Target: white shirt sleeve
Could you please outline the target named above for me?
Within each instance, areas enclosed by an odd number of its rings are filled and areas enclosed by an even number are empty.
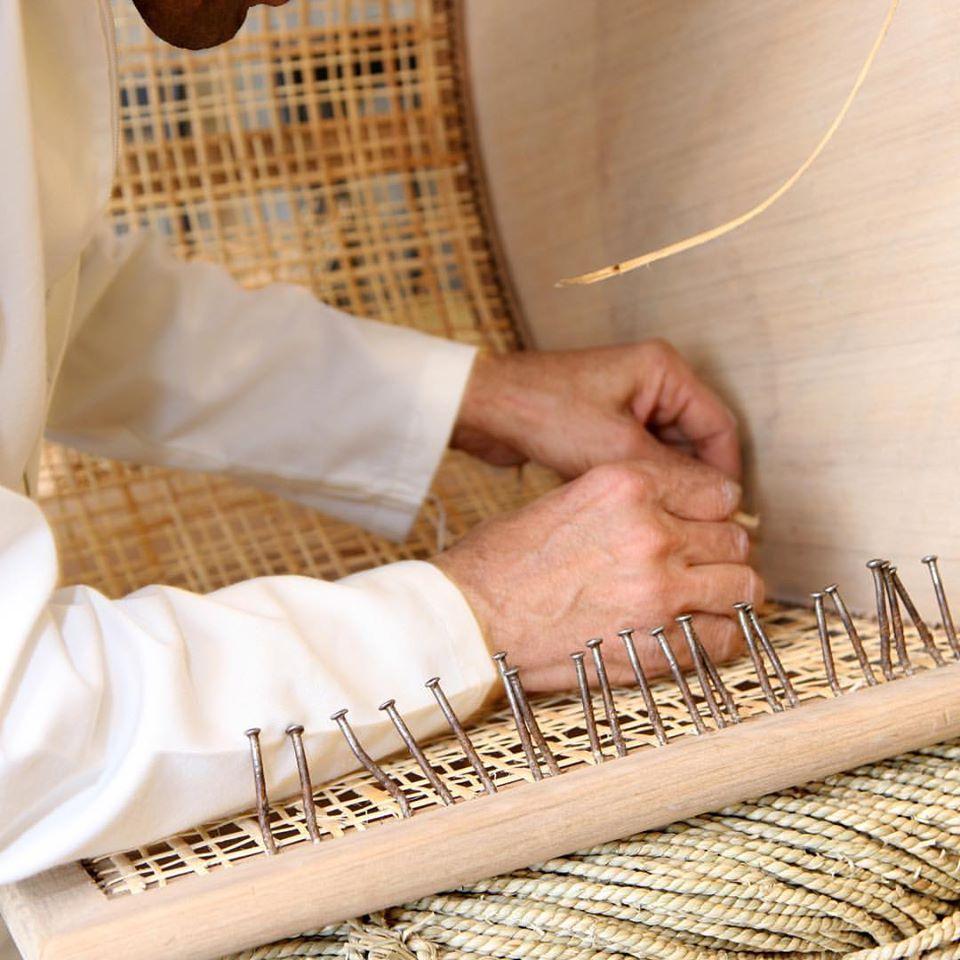
[[[57,568],[52,535],[38,507],[27,498],[0,487],[0,605],[4,623],[0,667],[0,884],[65,861],[138,845],[203,821],[250,807],[254,796],[245,729],[259,725],[269,789],[275,800],[297,793],[295,761],[283,729],[292,721],[305,725],[305,746],[317,783],[357,766],[328,715],[346,705],[357,734],[375,757],[397,750],[401,744],[377,705],[392,696],[418,738],[443,730],[443,720],[423,681],[437,674],[462,718],[479,708],[496,676],[476,621],[460,592],[431,563],[401,562],[331,583],[293,576],[253,579],[205,596],[154,585],[114,602],[86,586],[55,591]]]
[[[256,291],[245,291],[218,265],[177,261],[160,239],[143,233],[117,242],[106,228],[84,255],[76,313],[78,320],[64,357],[48,420],[48,434],[66,443],[108,457],[230,474],[397,540],[408,532],[447,444],[476,349],[406,329],[352,317],[318,301],[303,288],[279,283]]]

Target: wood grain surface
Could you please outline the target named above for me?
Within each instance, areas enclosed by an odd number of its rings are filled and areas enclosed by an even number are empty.
[[[759,561],[774,596],[796,600],[836,579],[855,606],[867,610],[873,600],[864,561],[875,555],[892,557],[928,615],[936,610],[919,556],[939,552],[948,586],[960,584],[960,442],[960,244],[960,6],[950,0],[903,0],[884,46],[849,116],[824,154],[792,191],[757,221],[713,244],[592,287],[556,289],[557,279],[635,255],[724,221],[756,203],[796,168],[832,121],[881,25],[888,0],[769,0],[761,5],[745,0],[485,0],[467,5],[474,96],[496,218],[534,341],[547,349],[664,336],[676,344],[743,417],[750,508],[762,516]]]

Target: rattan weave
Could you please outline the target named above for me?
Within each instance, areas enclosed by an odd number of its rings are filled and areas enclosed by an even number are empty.
[[[383,957],[664,958],[786,956],[953,956],[960,929],[951,913],[960,895],[960,742],[930,748],[647,833],[403,906],[380,915],[246,952],[245,960],[307,956]],[[202,827],[166,841],[86,865],[108,895],[129,895],[166,883],[204,883],[201,874],[264,851],[254,815]],[[802,702],[831,696],[820,660],[815,620],[808,610],[775,607],[765,622]],[[398,814],[393,803],[366,774],[355,774],[315,791],[325,843],[352,829],[378,829],[378,821]],[[567,696],[536,699],[537,718],[562,768],[593,762],[577,701]],[[499,786],[529,778],[509,715],[502,710],[471,726],[471,738]],[[482,792],[451,738],[427,746],[430,761],[464,803]],[[636,690],[618,690],[618,709],[630,749],[658,749]],[[743,659],[721,669],[745,719],[768,711],[747,660]],[[670,737],[693,736],[693,725],[672,682],[653,685]],[[438,803],[412,759],[402,757],[384,765],[421,809]],[[281,847],[308,841],[300,803],[293,801],[276,806],[272,825]],[[840,634],[835,636],[838,673],[845,695],[863,684],[855,658]],[[857,625],[874,659],[878,646],[875,624],[859,619]],[[933,666],[914,636],[909,649],[918,668]]]
[[[320,298],[354,314],[402,324],[500,352],[518,347],[514,310],[494,258],[484,214],[460,70],[458,9],[450,0],[294,0],[283,8],[255,7],[240,35],[230,45],[202,54],[180,52],[151,37],[129,0],[115,0],[119,55],[121,142],[112,211],[119,231],[147,228],[163,234],[181,255],[219,261],[249,287],[276,280],[304,284]],[[59,541],[64,583],[89,582],[115,597],[156,580],[205,592],[251,576],[283,572],[335,578],[393,560],[427,556],[436,549],[436,518],[427,507],[408,541],[400,546],[230,480],[105,461],[53,446],[47,448],[39,495]],[[525,501],[553,482],[546,472],[526,468],[523,481],[451,453],[435,480],[451,536],[458,535],[485,517]]]

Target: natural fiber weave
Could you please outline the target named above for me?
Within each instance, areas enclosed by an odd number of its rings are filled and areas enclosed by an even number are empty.
[[[960,742],[923,750],[677,824],[432,897],[390,911],[239,954],[235,960],[330,956],[397,960],[481,957],[589,960],[645,957],[672,959],[774,957],[960,957],[960,915],[952,913],[960,897]],[[180,880],[263,851],[256,819],[251,815],[203,828],[140,851],[102,859],[86,866],[101,886],[116,896]],[[770,611],[766,624],[802,702],[830,696],[820,661],[815,621],[807,609],[781,608]],[[320,828],[334,836],[396,814],[391,800],[363,773],[317,789]],[[534,701],[539,723],[562,767],[592,762],[576,700],[551,696]],[[500,786],[528,778],[509,715],[502,710],[470,728],[472,740]],[[428,757],[460,799],[481,793],[452,739],[428,746]],[[617,690],[618,709],[630,750],[656,748],[636,690]],[[721,670],[745,717],[768,711],[746,660]],[[653,687],[670,736],[692,735],[692,724],[671,681],[662,681]],[[436,802],[412,760],[399,759],[384,765],[421,809]],[[301,806],[294,800],[274,810],[273,828],[281,847],[307,840]],[[840,686],[849,693],[862,683],[854,657],[840,634],[834,640]],[[869,650],[877,650],[876,625],[860,619],[856,623]],[[921,669],[930,665],[915,637],[909,638],[912,659]]]
[[[241,35],[228,46],[206,53],[185,53],[166,46],[149,34],[129,0],[116,0],[122,133],[113,211],[120,232],[147,227],[167,237],[179,254],[222,262],[245,285],[256,286],[275,280],[305,284],[321,299],[355,314],[398,323],[500,352],[517,348],[514,309],[493,255],[471,140],[460,70],[458,8],[449,0],[297,0],[282,8],[255,7]],[[407,543],[400,546],[223,478],[114,463],[49,446],[41,478],[40,498],[58,539],[64,583],[89,583],[116,597],[156,580],[205,592],[244,578],[281,572],[333,578],[394,560],[435,553],[437,517],[428,506]],[[458,535],[483,518],[526,501],[554,482],[545,471],[526,469],[523,484],[512,473],[492,470],[453,454],[442,466],[434,489],[443,502],[451,535]]]
[[[941,960],[960,956],[960,914],[955,912],[960,895],[960,741],[913,753],[655,831],[572,855],[357,921],[237,954],[235,960],[331,956],[399,960],[482,957],[552,960],[617,960],[628,957],[676,960],[782,957],[825,958],[839,956],[868,960],[926,957]]]
[[[254,811],[201,827],[137,850],[98,859],[87,867],[108,895],[134,894],[251,857],[265,854],[263,840]],[[324,842],[333,842],[346,833],[374,826],[380,821],[401,815],[398,806],[367,773],[362,771],[316,789],[317,820]],[[798,608],[773,608],[765,622],[801,702],[832,698],[821,659],[816,622],[811,611]],[[538,722],[562,770],[593,762],[578,696],[558,695],[534,700]],[[531,778],[510,712],[504,708],[471,727],[470,735],[476,749],[499,789]],[[431,763],[457,799],[470,803],[484,792],[454,737],[448,736],[425,748]],[[624,737],[631,751],[658,748],[638,689],[625,689],[617,692],[617,706]],[[720,669],[744,719],[770,712],[748,657]],[[402,786],[415,812],[440,803],[415,760],[405,753],[382,766]],[[663,723],[670,738],[694,735],[693,722],[673,681],[664,679],[653,687]],[[300,800],[275,804],[271,827],[279,847],[310,842]],[[847,693],[864,685],[859,666],[847,641],[835,640],[837,674],[842,689]],[[878,647],[876,624],[863,620],[857,623],[868,649]],[[917,667],[932,665],[915,636],[911,636],[910,648]],[[702,715],[707,711],[696,684],[692,684]],[[598,697],[596,707],[598,718],[604,715]]]

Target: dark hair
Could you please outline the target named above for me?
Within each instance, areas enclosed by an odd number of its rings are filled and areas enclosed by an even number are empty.
[[[188,49],[202,49],[216,46],[232,38],[243,25],[251,0],[132,0],[149,28],[159,37],[172,45]]]

